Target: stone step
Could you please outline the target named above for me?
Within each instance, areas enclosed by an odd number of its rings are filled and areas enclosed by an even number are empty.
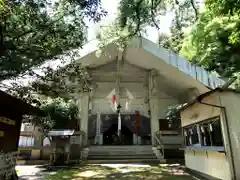
[[[111,147],[105,147],[99,148],[101,147],[94,147],[94,146],[89,149],[92,151],[105,151],[103,152],[108,151],[123,151],[136,152],[147,151],[151,152],[152,151],[152,147],[143,147],[145,148],[141,147],[121,147],[117,148],[113,147],[115,148]]]
[[[117,159],[115,160],[122,159],[156,159],[156,156],[154,155],[150,155],[146,156],[88,156],[88,159],[100,159],[104,160],[109,159]]]
[[[130,149],[132,148],[124,149],[104,149],[106,148],[100,149],[90,148],[91,151],[124,151],[137,152],[141,152],[150,151],[148,152],[152,151],[152,148],[144,149]]]
[[[139,156],[137,157],[146,156],[155,156],[155,154],[153,153],[149,154],[88,154],[88,156],[104,156],[102,157],[106,156],[104,157],[109,156],[114,156],[112,157],[119,156]]]
[[[111,152],[99,153],[94,153],[90,152],[90,153],[87,154],[90,155],[106,155],[110,156],[125,155],[129,155],[127,156],[136,155],[141,156],[142,155],[146,155],[157,154],[152,152],[153,153],[115,153]]]
[[[159,160],[163,160],[164,158],[161,154],[157,152],[158,153],[155,152],[156,150],[152,148],[153,147],[148,145],[142,146],[136,146],[132,145],[134,146],[92,146],[89,148],[88,159],[89,160],[131,160],[131,159],[140,161],[141,160],[146,160],[144,159],[151,160],[157,160],[159,163]]]
[[[155,163],[157,164],[162,163],[166,163],[166,160],[164,159],[159,159],[161,160],[157,159],[129,159],[113,160],[109,159],[107,160],[87,160],[86,163],[89,164],[114,164],[119,163],[124,164],[122,163],[126,164],[139,163],[137,164],[142,163],[148,163],[150,164]]]
[[[109,150],[104,150],[106,151],[103,150],[99,151],[95,150],[91,150],[90,148],[89,153],[105,153],[103,154],[107,153],[111,153],[109,152],[116,154],[117,153],[121,153],[134,154],[138,153],[141,154],[152,153],[153,151],[154,150],[142,151],[137,151],[123,150],[113,150],[115,151]]]
[[[144,150],[151,149],[151,147],[138,147],[140,148],[134,147],[121,147],[117,148],[107,147],[98,148],[100,147],[91,147],[92,149],[96,149],[100,150],[105,149],[117,150],[120,149],[125,150],[125,149],[140,150]]]
[[[92,155],[95,156],[93,155],[100,156],[144,156],[151,155],[155,155],[155,153],[154,152],[150,153],[140,153],[142,154],[138,153],[120,153],[116,154],[111,152],[106,152],[108,153],[88,153],[88,155]]]
[[[98,149],[105,149],[103,148],[110,149],[130,149],[128,148],[133,149],[141,149],[152,148],[152,146],[150,145],[131,145],[133,146],[127,145],[120,145],[110,146],[106,146],[102,145],[104,146],[91,146],[91,148]]]

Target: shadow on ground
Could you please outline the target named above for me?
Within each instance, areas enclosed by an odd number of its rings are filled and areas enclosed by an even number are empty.
[[[57,170],[44,178],[46,180],[98,180],[96,179],[103,180],[117,180],[115,179],[122,180],[159,180],[157,179],[164,180],[191,180],[196,179],[185,172],[183,167],[179,165],[142,165],[124,164],[126,165],[120,164],[101,164],[99,165],[89,165],[74,167],[68,167]]]

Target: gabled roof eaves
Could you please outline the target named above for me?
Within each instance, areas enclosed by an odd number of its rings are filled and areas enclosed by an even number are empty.
[[[177,112],[180,112],[184,110],[189,107],[198,102],[200,102],[206,97],[212,94],[213,93],[218,91],[219,92],[227,92],[240,93],[240,91],[236,89],[226,88],[228,89],[223,89],[219,87],[200,95],[198,97],[191,101],[182,105],[181,105],[177,108]]]

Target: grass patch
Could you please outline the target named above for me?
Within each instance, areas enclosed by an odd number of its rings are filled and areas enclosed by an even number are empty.
[[[154,166],[144,167],[124,166],[116,167],[116,165],[110,166],[112,165],[85,165],[85,166],[66,168],[62,169],[51,175],[45,178],[45,180],[110,180],[108,179],[116,180],[114,179],[123,180],[159,180],[157,179],[164,180],[194,180],[195,178],[184,172],[183,168],[180,166]]]

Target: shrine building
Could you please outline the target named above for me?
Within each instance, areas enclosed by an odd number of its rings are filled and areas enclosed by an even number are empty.
[[[129,145],[156,145],[155,137],[157,132],[161,134],[162,141],[167,144],[175,144],[181,141],[181,132],[177,137],[174,131],[170,131],[166,124],[166,113],[169,106],[188,102],[195,98],[199,95],[219,86],[223,84],[223,80],[219,79],[202,68],[192,64],[182,57],[144,38],[136,37],[122,51],[114,44],[109,44],[103,49],[103,53],[98,57],[92,41],[84,47],[85,53],[77,62],[82,64],[86,69],[95,84],[95,88],[90,92],[84,92],[79,96],[80,118],[80,129],[86,133],[85,143],[89,145],[114,145],[114,135],[120,132],[123,137],[122,144]],[[168,134],[165,140],[163,134]]]
[[[79,107],[79,114],[80,120],[78,123],[81,133],[81,137],[72,137],[71,144],[79,144],[89,150],[87,156],[88,160],[93,160],[112,159],[116,163],[116,159],[121,160],[131,159],[160,160],[176,155],[179,150],[184,144],[184,136],[182,135],[180,118],[170,123],[166,116],[169,106],[186,103],[194,99],[198,96],[224,84],[224,81],[211,74],[202,68],[192,64],[182,57],[144,38],[136,37],[121,50],[116,44],[110,43],[103,48],[101,54],[97,57],[97,51],[96,42],[92,41],[83,47],[84,48],[80,51],[81,57],[75,61],[84,67],[91,78],[92,90],[73,95]],[[74,86],[81,88],[79,84],[74,84]]]

